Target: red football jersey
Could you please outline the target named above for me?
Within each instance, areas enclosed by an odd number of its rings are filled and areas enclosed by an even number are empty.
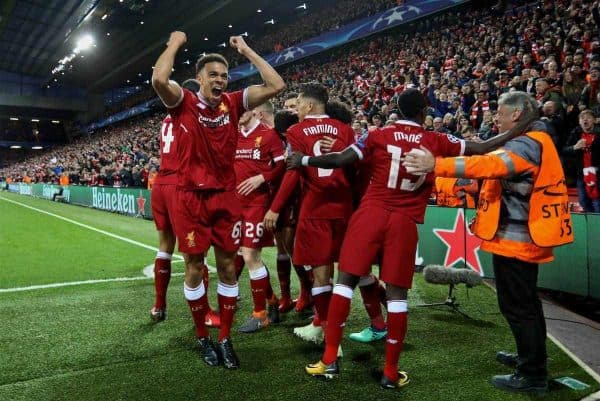
[[[177,154],[177,140],[178,134],[170,115],[167,115],[162,123],[160,138],[160,167],[157,175],[155,179],[155,184],[172,185],[177,184],[177,175],[176,175],[179,162]]]
[[[255,125],[247,130],[242,128],[239,135],[234,164],[237,184],[251,177],[261,174],[265,175],[269,172],[273,170],[273,164],[284,160],[284,148],[281,140],[275,130],[257,121]],[[253,206],[268,206],[270,202],[270,190],[269,186],[266,182],[247,196],[243,196],[236,192],[236,193],[244,205]]]
[[[178,187],[190,190],[235,190],[235,174],[233,165],[238,136],[237,128],[240,116],[247,106],[246,90],[223,94],[221,104],[214,108],[208,105],[199,93],[195,93],[183,88],[182,98],[177,105],[169,110],[174,124],[178,129],[179,133],[177,151],[179,160],[178,177]]]
[[[373,205],[390,210],[402,211],[418,223],[423,223],[426,206],[434,183],[434,174],[416,175],[408,173],[401,163],[402,156],[414,149],[419,149],[421,145],[427,148],[434,156],[449,157],[459,156],[463,154],[465,149],[465,142],[453,136],[424,130],[420,125],[412,121],[400,120],[393,125],[371,131],[350,147],[358,154],[359,158],[364,159],[370,172],[370,183],[360,205]]]
[[[352,209],[352,195],[349,181],[344,169],[326,169],[311,167],[305,167],[299,170],[302,189],[302,197],[299,218],[324,219],[334,219],[348,217]],[[354,133],[351,127],[337,120],[330,118],[326,115],[320,116],[306,116],[304,120],[294,125],[288,129],[286,137],[292,150],[315,156],[321,155],[320,140],[326,136],[336,138],[341,145],[348,146],[354,142]]]

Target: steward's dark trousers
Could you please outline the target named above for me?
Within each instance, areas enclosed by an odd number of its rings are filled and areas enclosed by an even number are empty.
[[[547,378],[546,353],[546,326],[542,306],[537,294],[537,287],[538,265],[498,255],[493,255],[493,261],[499,308],[509,325],[515,338],[519,360],[517,367],[517,373],[527,377],[542,378]]]

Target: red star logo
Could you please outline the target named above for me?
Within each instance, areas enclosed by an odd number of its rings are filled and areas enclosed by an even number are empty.
[[[142,192],[140,189],[139,196],[137,199],[138,210],[138,214],[145,216],[145,206],[146,200],[143,196]]]
[[[481,264],[478,253],[482,240],[475,236],[465,224],[464,213],[462,209],[458,209],[453,229],[433,229],[435,234],[448,248],[444,262],[444,266],[451,267],[457,263],[462,261],[470,268],[481,274],[482,272]]]

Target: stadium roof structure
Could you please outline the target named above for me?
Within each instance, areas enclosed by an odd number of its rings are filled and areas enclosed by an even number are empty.
[[[251,35],[272,28],[264,23],[272,18],[283,21],[292,19],[305,10],[296,6],[304,2],[314,9],[320,7],[319,1],[285,0],[275,2],[267,0],[23,0],[4,0],[0,7],[0,70],[43,78],[49,83],[54,81],[59,85],[71,85],[98,93],[125,85],[139,85],[150,78],[152,65],[162,50],[171,31],[182,30],[188,34],[188,51],[176,62],[193,64],[200,53],[218,51],[219,45],[226,42],[229,36],[247,32]],[[87,36],[92,38],[89,45],[93,47],[86,51],[78,48],[78,41]],[[51,73],[60,64],[65,64],[59,70]]]

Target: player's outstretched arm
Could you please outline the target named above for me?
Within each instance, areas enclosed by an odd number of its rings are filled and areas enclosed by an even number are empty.
[[[307,156],[301,153],[295,152],[288,156],[287,161],[287,169],[296,169],[304,166],[308,166],[322,168],[338,168],[353,164],[359,160],[359,157],[355,150],[349,147],[342,152],[337,152],[319,156]]]
[[[247,45],[242,36],[232,36],[230,39],[230,45],[238,50],[238,52],[246,57],[258,70],[263,80],[263,85],[255,85],[248,87],[248,109],[250,110],[262,104],[285,89],[286,85],[280,75],[276,72],[274,68]]]
[[[513,128],[503,133],[482,142],[476,142],[466,141],[465,155],[473,155],[484,154],[494,150],[514,138],[526,132],[533,122],[537,120],[537,112],[527,112]]]
[[[179,49],[187,40],[186,34],[182,32],[176,31],[171,33],[169,40],[167,43],[167,47],[160,56],[155,64],[152,76],[152,85],[154,89],[163,102],[168,107],[175,107],[182,97],[182,90],[177,83],[169,79],[171,74],[176,54]]]

